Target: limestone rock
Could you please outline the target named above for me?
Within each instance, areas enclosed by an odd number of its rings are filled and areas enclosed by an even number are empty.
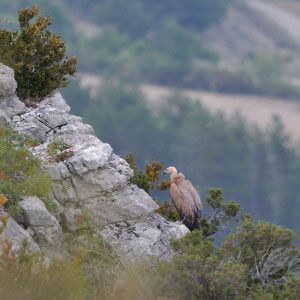
[[[76,174],[81,175],[89,171],[93,171],[103,167],[108,164],[109,159],[112,154],[112,148],[107,144],[102,142],[95,137],[90,136],[81,143],[75,143],[71,150],[75,153],[68,161],[68,165],[71,170]]]
[[[3,231],[0,235],[0,243],[2,243],[6,241],[7,240],[11,242],[12,244],[12,250],[17,250],[21,247],[24,240],[25,238],[28,242],[29,248],[33,251],[39,251],[39,247],[34,241],[28,232],[25,230],[19,225],[6,213],[2,211],[0,211],[0,217],[3,218],[7,218],[7,222]],[[0,226],[3,226],[3,222],[0,221]],[[0,256],[2,252],[2,249],[0,246]]]
[[[0,126],[4,127],[8,125],[11,122],[9,117],[8,116],[4,111],[0,109]]]
[[[68,178],[59,182],[53,182],[52,185],[53,190],[53,194],[55,198],[60,204],[65,205],[68,203],[75,203],[80,201],[78,197],[71,181],[72,180]]]
[[[14,71],[10,68],[0,63],[0,109],[4,111],[9,117],[22,113],[25,109],[25,107],[24,103],[20,101],[16,95],[14,94],[16,90],[17,86],[17,84],[14,78]]]
[[[50,129],[36,118],[34,117],[28,116],[27,118],[23,118],[22,122],[17,123],[16,127],[15,125],[15,130],[17,130],[20,134],[24,136],[27,135],[37,139],[41,141],[45,141],[45,138],[46,134]]]
[[[62,216],[61,214],[63,224],[67,230],[73,232],[81,228],[85,225],[85,216],[80,208],[67,208],[69,209],[62,213]]]
[[[61,94],[58,92],[53,92],[51,96],[46,97],[39,105],[39,110],[46,111],[50,108],[53,107],[57,110],[67,112],[65,113],[69,113],[70,111],[70,107],[63,98]]]
[[[103,170],[98,170],[94,172],[88,172],[85,176],[81,177],[74,175],[72,177],[72,182],[78,196],[80,200],[84,200],[97,197],[107,193],[118,187],[118,188],[125,187],[128,181],[128,176],[125,174],[121,174],[113,168],[107,168]]]
[[[1,97],[5,97],[11,95],[15,93],[17,86],[17,84],[14,78],[14,71],[10,68],[0,63],[0,103],[1,101]]]
[[[20,101],[16,95],[10,95],[4,98],[1,98],[0,96],[0,109],[1,109],[10,117],[23,113],[26,110],[25,105],[24,103]]]
[[[139,217],[150,213],[157,209],[158,205],[151,199],[147,193],[133,185],[127,185],[123,190],[115,191],[108,196],[104,195],[84,200],[82,203],[83,210],[87,212],[92,216],[95,223],[100,226]]]
[[[31,227],[35,234],[39,242],[43,243],[56,244],[60,242],[62,237],[62,230],[58,222],[55,217],[50,214],[46,208],[44,203],[40,199],[36,197],[23,197],[23,200],[18,203],[22,208],[22,213],[27,226]]]
[[[169,260],[175,253],[170,248],[170,238],[179,239],[189,232],[186,226],[178,222],[169,222],[158,214],[154,213],[137,219],[133,219],[105,226],[101,233],[108,241],[118,249],[120,256],[124,259],[135,259],[139,258],[144,259],[148,256],[154,256]]]
[[[45,164],[45,169],[49,175],[50,175],[53,180],[61,180],[65,178],[69,178],[71,176],[69,171],[65,164],[62,162],[55,163],[54,161],[54,163],[50,163],[46,165]]]

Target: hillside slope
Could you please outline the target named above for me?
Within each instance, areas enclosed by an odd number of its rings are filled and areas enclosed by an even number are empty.
[[[267,130],[274,116],[279,117],[283,124],[287,133],[290,134],[293,144],[297,144],[300,140],[300,103],[265,97],[233,94],[222,94],[203,91],[184,90],[183,94],[192,99],[200,101],[214,113],[222,112],[228,119],[239,113],[249,124],[256,125],[261,129]],[[141,88],[145,94],[154,105],[161,102],[162,99],[171,94],[169,89],[162,87],[150,85],[145,85]]]
[[[253,95],[227,94],[216,93],[204,91],[186,90],[182,90],[182,93],[189,98],[200,101],[210,110],[215,113],[222,112],[228,119],[238,113],[250,124],[255,125],[264,130],[266,130],[270,124],[274,116],[278,116],[281,120],[287,133],[291,136],[292,143],[295,145],[300,141],[300,103],[291,101],[287,101],[283,99],[277,99]],[[171,94],[173,90],[166,87],[154,85],[142,85],[141,88],[146,97],[149,101],[150,105],[155,108],[159,106],[164,98]],[[91,90],[91,95],[95,97],[100,84],[101,84],[101,77],[96,75],[86,74],[80,74],[81,83],[82,87],[89,87]]]
[[[281,56],[287,66],[286,70],[290,75],[294,73],[299,77],[299,60],[300,38],[298,34],[300,26],[300,16],[295,12],[297,7],[300,11],[300,3],[292,0],[293,6],[283,6],[283,1],[273,1],[269,2],[254,0],[240,1],[235,5],[229,8],[226,15],[219,24],[212,26],[206,31],[204,36],[206,44],[220,54],[223,62],[227,65],[236,64],[242,62],[254,53],[258,52],[271,53],[275,53]]]
[[[265,51],[274,51],[277,47],[277,40],[274,40],[272,36],[267,35],[269,27],[273,27],[273,24],[265,20],[263,22],[262,18],[258,15],[244,3],[229,8],[225,16],[219,24],[212,26],[205,32],[204,37],[205,43],[209,45],[221,56],[222,60],[228,62],[229,64],[234,63],[239,61],[250,52]],[[244,24],[241,26],[237,26],[240,24]]]

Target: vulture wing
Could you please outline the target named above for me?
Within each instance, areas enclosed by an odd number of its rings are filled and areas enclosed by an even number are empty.
[[[195,208],[196,213],[199,218],[201,217],[203,206],[202,207],[202,202],[200,198],[200,196],[196,189],[194,187],[189,180],[184,180],[186,181],[182,182],[186,184],[184,185],[188,187],[188,190],[192,197],[194,202]]]
[[[200,197],[198,193],[192,184],[188,180],[184,180],[176,185],[174,182],[171,186],[170,190],[173,202],[184,224],[191,230],[195,229],[200,229],[200,220],[202,212],[202,203]]]
[[[172,183],[170,189],[171,196],[175,207],[184,223],[185,224],[189,227],[186,223],[187,222],[193,224],[194,220],[194,211],[192,203],[187,199],[185,195],[175,183]]]

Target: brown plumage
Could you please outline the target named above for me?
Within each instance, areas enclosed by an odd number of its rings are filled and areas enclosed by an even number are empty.
[[[202,212],[202,203],[200,197],[198,193],[189,180],[185,180],[185,176],[181,173],[177,174],[177,171],[175,167],[169,167],[165,170],[164,174],[170,174],[171,184],[170,191],[174,206],[178,212],[182,221],[191,231],[195,229],[200,229],[200,220]]]

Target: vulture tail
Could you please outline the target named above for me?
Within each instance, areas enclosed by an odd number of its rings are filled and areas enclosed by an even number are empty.
[[[193,225],[193,229],[199,229],[200,231],[201,227],[200,222],[200,218],[195,218],[194,224]]]

